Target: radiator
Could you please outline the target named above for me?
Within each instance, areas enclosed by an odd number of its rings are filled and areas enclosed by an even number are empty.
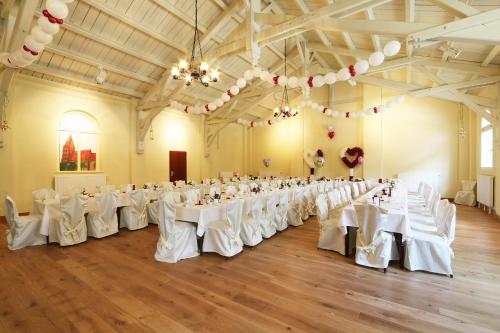
[[[477,199],[478,203],[490,208],[491,209],[494,204],[494,176],[480,175],[479,174],[477,182]]]
[[[103,185],[106,185],[106,175],[102,174],[76,174],[74,175],[55,175],[54,177],[55,191],[61,194],[66,195],[72,194],[79,193],[85,188],[86,192],[91,193],[97,192],[97,188]]]

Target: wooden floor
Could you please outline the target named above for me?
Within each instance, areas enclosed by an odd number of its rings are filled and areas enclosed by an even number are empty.
[[[306,332],[462,332],[472,333],[500,331],[500,222],[476,209],[460,207],[458,211],[457,234],[455,243],[454,278],[420,272],[403,271],[393,263],[387,273],[354,265],[353,258],[345,258],[332,252],[316,249],[318,226],[314,218],[297,228],[290,228],[253,249],[245,249],[241,255],[228,260],[215,255],[206,255],[174,264],[157,263],[153,257],[159,232],[156,225],[136,232],[120,231],[119,235],[100,240],[91,239],[83,244],[66,248],[55,245],[33,247],[13,252],[7,249],[4,237],[0,241],[0,332],[7,332],[214,332],[278,332],[283,331]],[[2,222],[0,232],[3,236],[6,226]]]

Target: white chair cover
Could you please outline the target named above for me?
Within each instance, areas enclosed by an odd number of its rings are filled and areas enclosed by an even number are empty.
[[[279,203],[277,208],[275,222],[277,231],[281,231],[285,230],[288,226],[288,216],[287,216],[289,205],[289,193],[286,191],[277,192],[279,193]]]
[[[411,271],[420,270],[427,271],[440,274],[453,275],[451,264],[454,255],[451,246],[455,236],[456,214],[456,205],[450,204],[441,224],[442,227],[438,228],[438,233],[430,233],[418,231],[413,231],[411,239],[407,241],[405,263],[405,267]]]
[[[237,192],[236,187],[233,185],[228,185],[225,190],[225,193],[228,195],[235,195]]]
[[[462,205],[471,206],[471,207],[476,206],[476,196],[474,190],[474,189],[476,185],[476,181],[472,181],[462,180],[462,190],[458,192],[457,193],[455,197],[454,202],[456,204]]]
[[[251,205],[251,210],[249,214],[244,216],[242,222],[240,235],[242,240],[245,245],[250,246],[254,246],[258,244],[263,241],[262,234],[261,223],[263,206],[261,198],[252,198]]]
[[[182,200],[187,203],[191,204],[197,202],[199,199],[199,190],[193,189],[185,191],[181,194],[181,196]]]
[[[148,225],[147,212],[148,194],[148,190],[140,189],[134,191],[129,194],[132,205],[122,208],[120,214],[120,228],[124,227],[130,230],[135,230],[143,228]]]
[[[356,245],[356,251],[355,262],[360,265],[377,268],[387,268],[390,260],[395,260],[399,258],[393,235],[383,231],[383,219],[387,217],[382,213],[380,208],[371,204],[366,204],[358,205],[354,205],[359,228],[357,232]]]
[[[293,193],[293,198],[289,205],[287,213],[287,223],[290,225],[294,226],[298,226],[303,224],[302,215],[302,210],[304,198],[303,195],[303,190],[301,189],[296,189]]]
[[[275,219],[276,211],[277,200],[277,196],[273,194],[269,194],[267,197],[264,208],[264,215],[260,222],[261,222],[262,236],[265,238],[269,238],[273,236],[276,232],[277,228],[276,227]]]
[[[133,191],[133,184],[123,184],[121,185],[120,186],[120,192],[125,193],[129,193]]]
[[[183,180],[177,180],[179,181],[175,181],[175,187],[177,188],[181,188],[185,186],[186,184],[187,183]]]
[[[10,250],[16,250],[28,246],[32,246],[45,244],[46,240],[45,236],[41,235],[40,232],[41,215],[37,215],[19,216],[15,203],[11,197],[7,196],[5,202],[6,219],[9,226],[9,230],[7,230],[7,245]]]
[[[250,192],[250,188],[248,184],[240,183],[239,185],[238,183],[239,191],[242,194],[248,194]]]
[[[363,182],[359,182],[358,185],[359,190],[360,194],[363,194],[367,192],[367,185],[365,181],[361,181]]]
[[[53,227],[54,232],[53,234],[49,233],[49,241],[58,243],[62,246],[74,245],[83,242],[87,240],[87,228],[84,214],[86,202],[82,196],[78,194],[75,195],[61,198],[60,203],[60,214],[58,219],[54,223]]]
[[[87,235],[92,237],[99,238],[105,237],[114,234],[118,232],[118,220],[116,212],[117,210],[117,205],[118,193],[114,192],[106,192],[104,193],[95,195],[96,204],[97,210],[93,212],[89,212],[87,216]]]
[[[356,182],[352,182],[352,198],[356,198],[359,197],[360,193],[360,191],[358,185],[360,183]],[[350,190],[350,188],[346,188],[346,190]]]
[[[42,189],[36,190],[32,192],[32,196],[33,200],[39,200],[52,199],[56,198],[57,194],[53,189],[49,188],[46,188]]]
[[[231,200],[226,206],[226,220],[216,222],[212,223],[207,226],[203,242],[203,252],[215,252],[222,256],[229,257],[233,256],[239,253],[243,250],[243,243],[240,235],[242,215],[242,207],[243,209],[242,200]]]
[[[166,192],[159,201],[159,207],[158,211],[160,236],[157,243],[157,249],[155,255],[155,259],[160,262],[175,263],[179,260],[195,257],[199,255],[197,244],[196,231],[196,226],[190,223],[177,221],[175,219],[176,214],[175,201],[172,195]]]
[[[161,182],[161,185],[163,189],[168,191],[172,191],[174,190],[174,186],[173,182],[166,181],[162,181],[164,182]]]
[[[327,196],[324,194],[320,194],[316,200],[317,214],[320,230],[318,244],[318,248],[335,251],[345,256],[345,237],[347,234],[347,228],[340,223],[340,216],[341,212],[340,209],[328,210]]]

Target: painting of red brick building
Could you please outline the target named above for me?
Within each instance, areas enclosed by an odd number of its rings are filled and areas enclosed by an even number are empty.
[[[91,149],[87,149],[85,150],[81,150],[80,153],[80,170],[83,171],[95,171],[96,169],[96,154],[94,151],[93,153]]]
[[[60,157],[60,171],[77,171],[77,159],[78,157],[76,147],[71,134],[69,133],[65,133],[67,136],[62,147]],[[63,137],[59,139],[64,139]]]

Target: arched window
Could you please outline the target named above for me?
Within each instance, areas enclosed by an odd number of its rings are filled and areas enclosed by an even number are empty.
[[[69,111],[64,113],[60,122],[59,131],[59,171],[97,171],[98,127],[96,120],[86,113],[79,111]]]

